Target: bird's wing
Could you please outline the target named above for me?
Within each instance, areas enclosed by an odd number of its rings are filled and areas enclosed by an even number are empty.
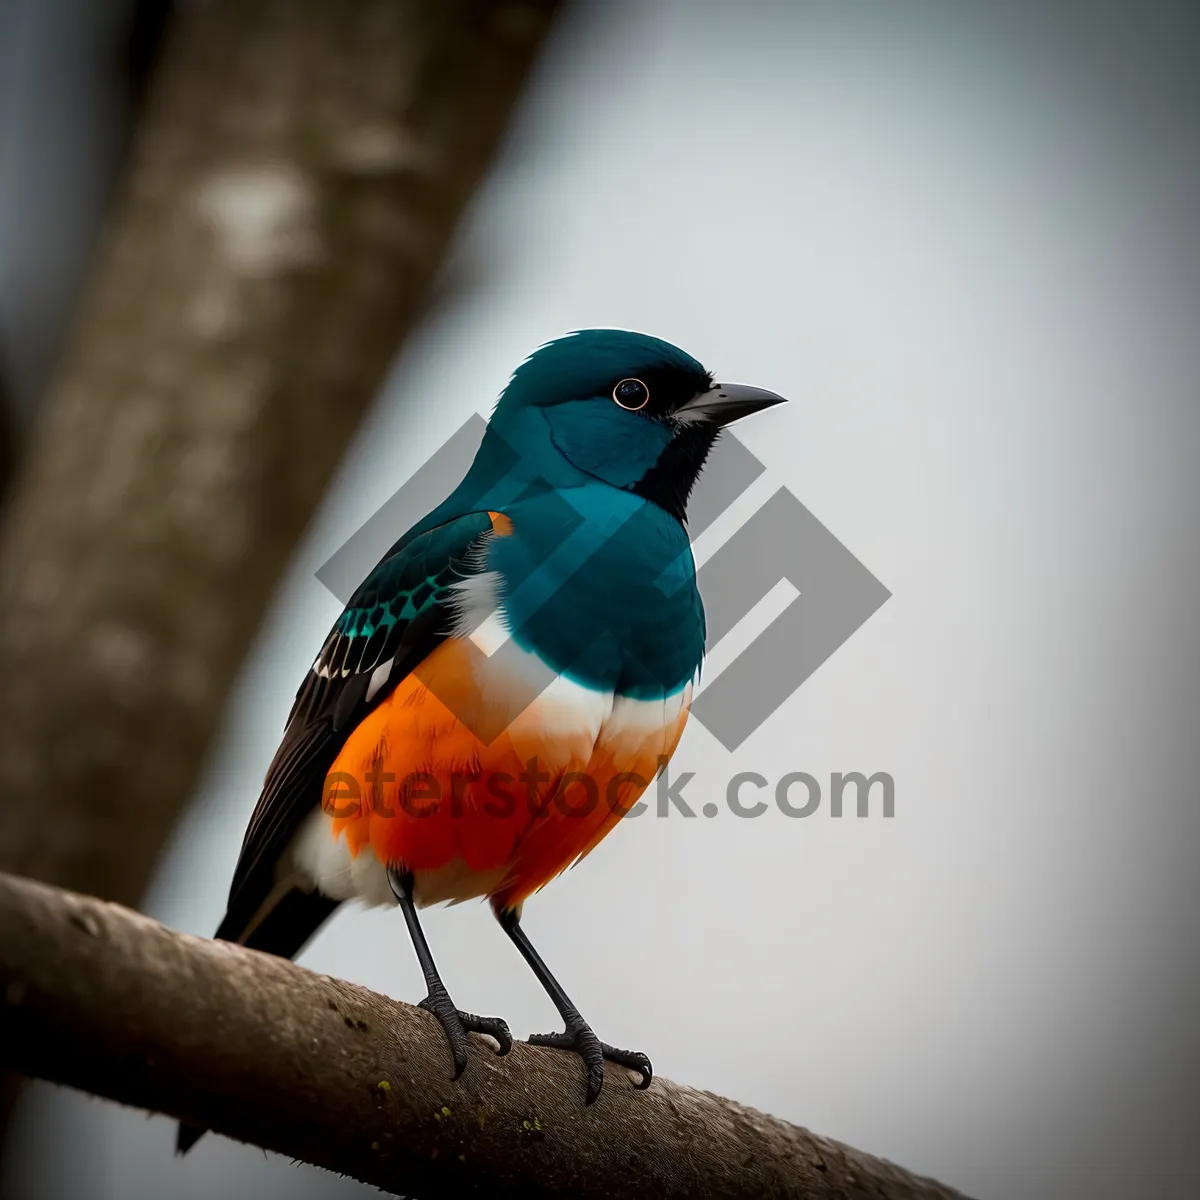
[[[279,747],[269,767],[259,800],[249,824],[231,887],[227,915],[217,935],[238,941],[258,916],[276,885],[275,866],[303,821],[321,801],[325,776],[341,747],[360,721],[451,632],[455,584],[483,569],[483,548],[498,526],[490,512],[475,512],[454,519],[407,541],[377,565],[348,602],[298,691]]]

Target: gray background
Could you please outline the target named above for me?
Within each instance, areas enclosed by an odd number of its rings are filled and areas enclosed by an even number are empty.
[[[486,411],[514,364],[546,337],[593,323],[637,327],[679,342],[721,375],[783,391],[794,403],[747,423],[742,436],[769,471],[696,546],[702,560],[781,483],[792,489],[895,595],[736,755],[693,725],[676,754],[694,806],[720,797],[732,772],[887,770],[896,778],[896,819],[758,818],[638,819],[526,907],[529,931],[605,1039],[647,1050],[662,1074],[724,1093],[987,1197],[1188,1197],[1200,1194],[1195,1138],[1198,958],[1193,859],[1197,843],[1197,485],[1200,267],[1197,21],[1189,6],[1164,3],[612,3],[574,8],[548,51],[507,151],[461,233],[455,266],[473,285],[439,308],[409,346],[302,549],[244,674],[198,801],[180,827],[146,907],[176,927],[208,934],[217,921],[244,825],[297,683],[339,607],[313,572],[473,410]],[[38,1086],[25,1109],[12,1182],[22,1197],[350,1196],[366,1190],[211,1136],[178,1164],[168,1122]],[[431,913],[426,925],[448,983],[463,1007],[506,1015],[518,1035],[554,1026],[554,1011],[481,905]],[[421,995],[419,972],[395,914],[343,911],[309,949],[305,963],[413,1001]],[[14,272],[13,192],[28,182],[9,154],[0,181],[0,281]],[[11,299],[0,317],[13,359],[23,356]]]

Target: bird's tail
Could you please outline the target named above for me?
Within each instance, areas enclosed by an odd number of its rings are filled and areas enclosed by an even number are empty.
[[[257,914],[247,933],[245,920],[228,912],[215,933],[216,939],[229,941],[276,956],[294,958],[340,903],[315,892],[294,888],[283,893],[261,917]],[[204,1136],[205,1129],[180,1122],[177,1129],[176,1152],[181,1155],[186,1153]]]
[[[184,1155],[203,1137],[207,1130],[180,1122],[177,1127],[176,1144],[175,1148],[178,1155]]]

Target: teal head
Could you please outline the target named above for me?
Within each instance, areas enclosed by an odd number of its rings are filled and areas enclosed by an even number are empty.
[[[523,459],[532,460],[542,478],[554,487],[596,481],[643,496],[683,522],[689,495],[722,428],[739,418],[782,402],[782,396],[760,388],[720,383],[695,359],[674,345],[648,335],[622,330],[583,330],[543,345],[518,368],[498,401],[489,429],[494,444],[502,442]]]

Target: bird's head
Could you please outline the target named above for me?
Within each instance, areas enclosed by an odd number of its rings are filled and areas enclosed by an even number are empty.
[[[598,329],[577,332],[543,345],[518,368],[499,400],[491,425],[519,452],[561,457],[575,469],[617,487],[642,495],[683,521],[688,497],[720,429],[739,418],[782,402],[784,398],[761,388],[717,383],[699,362],[674,345],[648,335],[622,330]]]

